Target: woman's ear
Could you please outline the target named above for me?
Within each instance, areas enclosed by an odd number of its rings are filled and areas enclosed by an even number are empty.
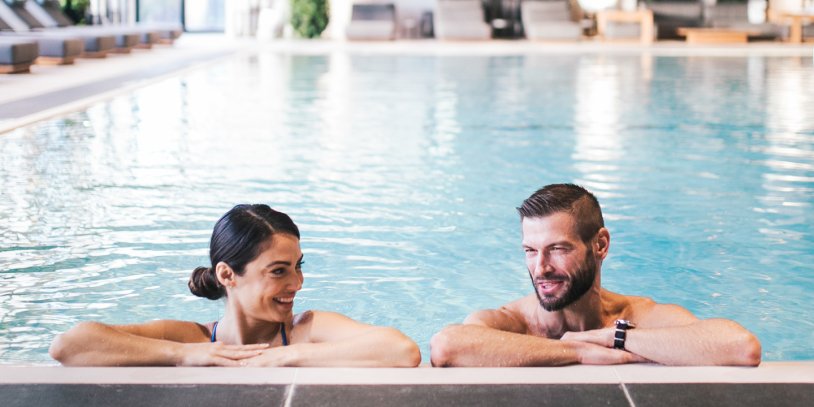
[[[218,280],[222,286],[227,287],[234,287],[236,284],[236,275],[233,269],[229,265],[224,262],[219,262],[216,266],[215,270],[215,274]]]

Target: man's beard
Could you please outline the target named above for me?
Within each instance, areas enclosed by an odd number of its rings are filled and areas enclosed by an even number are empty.
[[[589,248],[584,260],[571,279],[569,281],[569,287],[567,292],[560,297],[542,297],[539,292],[533,276],[529,273],[532,283],[534,291],[538,298],[540,305],[547,311],[557,311],[562,309],[581,298],[593,285],[597,273],[596,261],[594,257],[592,248]]]

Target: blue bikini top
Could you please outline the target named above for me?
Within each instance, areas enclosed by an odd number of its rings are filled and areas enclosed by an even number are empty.
[[[283,346],[287,346],[288,345],[288,341],[285,329],[285,323],[281,323],[281,333]],[[218,323],[220,321],[215,321],[213,327],[212,334],[210,340],[210,342],[216,342],[216,334]]]

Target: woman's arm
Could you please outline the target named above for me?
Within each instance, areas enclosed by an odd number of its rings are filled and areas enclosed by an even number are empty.
[[[191,322],[162,320],[142,324],[113,326],[95,322],[83,322],[66,332],[57,336],[52,343],[49,352],[54,359],[67,366],[171,366],[175,365],[194,366],[240,366],[243,359],[257,355],[269,345],[264,344],[258,345],[235,346],[208,342],[207,329],[199,324]]]
[[[246,360],[248,366],[311,366],[334,367],[416,367],[421,359],[419,348],[412,340],[396,329],[363,324],[337,313],[313,311],[308,329],[308,340],[303,343],[297,343],[284,347],[277,347],[263,351],[262,355]]]

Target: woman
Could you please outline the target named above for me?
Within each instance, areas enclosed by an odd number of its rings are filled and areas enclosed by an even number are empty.
[[[148,365],[223,366],[306,366],[415,367],[420,361],[419,349],[414,342],[396,329],[363,324],[333,312],[308,311],[294,316],[292,310],[296,295],[302,286],[302,254],[299,244],[299,230],[290,217],[265,205],[238,205],[224,215],[215,225],[210,244],[211,267],[197,267],[188,282],[192,294],[214,300],[226,297],[225,315],[219,320],[206,324],[182,321],[163,320],[133,325],[112,326],[93,322],[84,322],[56,337],[50,348],[50,356],[67,366],[125,366]]]

